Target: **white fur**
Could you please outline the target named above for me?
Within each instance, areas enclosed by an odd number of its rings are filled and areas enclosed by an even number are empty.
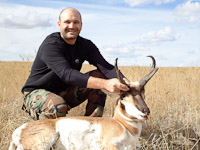
[[[140,83],[137,81],[133,82],[131,82],[128,84],[132,87],[136,87],[140,86]]]
[[[125,105],[125,107],[127,114],[130,114],[128,115],[133,116],[139,119],[143,120],[145,118],[141,116],[144,116],[145,114],[140,111],[133,105],[127,102],[123,101],[120,102]]]
[[[120,115],[121,116],[128,121],[133,121],[133,120],[129,118],[122,114],[120,110],[117,110]]]
[[[139,139],[141,131],[141,123],[139,123],[140,128],[139,129],[140,131],[138,132],[140,133],[134,136],[129,133],[129,131],[127,131],[125,127],[119,122],[123,128],[124,130],[124,134],[123,134],[119,137],[117,137],[113,138],[112,143],[117,146],[119,150],[135,150],[135,148],[139,148],[141,147],[140,144]],[[133,126],[132,124],[131,126]]]
[[[24,129],[26,125],[26,123],[24,124],[19,127],[13,132],[12,137],[13,141],[10,143],[9,150],[15,150],[16,145],[15,147],[16,144],[17,146],[17,150],[23,150],[23,147],[20,142],[20,136],[22,129]]]
[[[89,121],[72,119],[65,119],[58,121],[56,125],[56,131],[60,133],[60,140],[61,142],[67,150],[77,150],[81,149],[90,150],[100,150],[101,148],[99,144],[98,137],[100,133],[100,126],[99,126],[96,124],[91,124]]]

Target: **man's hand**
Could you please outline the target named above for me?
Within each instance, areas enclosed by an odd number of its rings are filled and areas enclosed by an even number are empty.
[[[107,92],[115,93],[119,93],[121,89],[123,91],[128,91],[129,89],[126,85],[122,84],[117,78],[110,79],[106,79],[98,78],[90,76],[88,80],[87,87],[88,88],[99,89],[103,89],[109,91]]]
[[[106,80],[104,87],[104,89],[112,93],[118,93],[122,90],[123,91],[127,91],[130,89],[124,84],[120,83],[120,81],[116,78],[112,78],[114,79],[110,79]]]

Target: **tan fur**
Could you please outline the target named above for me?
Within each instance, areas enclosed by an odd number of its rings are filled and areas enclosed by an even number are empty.
[[[28,122],[26,126],[21,132],[21,144],[28,149],[37,149],[37,147],[41,147],[47,146],[44,144],[48,142],[53,139],[55,139],[52,141],[56,141],[58,138],[58,133],[55,132],[55,126],[56,120],[52,120],[53,119],[49,120],[42,120],[30,122]]]

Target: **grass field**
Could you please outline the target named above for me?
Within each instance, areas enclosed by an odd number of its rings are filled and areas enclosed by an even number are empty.
[[[146,86],[146,102],[152,112],[149,119],[143,123],[142,135],[140,139],[142,147],[140,149],[145,150],[200,150],[200,67],[176,68],[167,68],[161,67],[154,77],[149,82]],[[0,136],[0,150],[7,150],[11,139],[11,135],[15,128],[26,122],[31,120],[27,114],[21,110],[22,102],[22,95],[20,91],[26,80],[29,74],[32,63],[28,62],[0,62]],[[149,70],[149,67],[134,67],[119,67],[125,76],[132,81],[136,81],[143,77]],[[115,102],[115,100],[108,97],[105,108],[104,117],[111,117],[113,113]],[[69,115],[84,115],[85,103],[70,111]],[[93,68],[89,65],[84,65],[82,71],[85,72]]]

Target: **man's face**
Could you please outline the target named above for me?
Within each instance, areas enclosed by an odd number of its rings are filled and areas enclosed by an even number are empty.
[[[64,40],[66,42],[69,44],[74,44],[81,30],[82,26],[81,18],[79,13],[77,11],[71,10],[66,10],[60,15],[60,19],[58,23],[59,29],[60,27],[61,36]]]

